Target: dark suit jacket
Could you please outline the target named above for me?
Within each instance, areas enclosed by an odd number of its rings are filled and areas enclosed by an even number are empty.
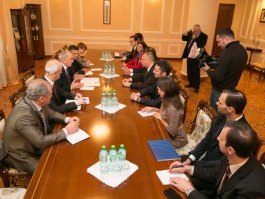
[[[132,82],[130,87],[134,89],[139,90],[143,89],[156,83],[157,79],[154,76],[153,71],[155,66],[155,62],[151,67],[149,71],[148,72],[146,71],[143,73],[138,73],[134,74],[132,78]]]
[[[199,48],[203,48],[206,44],[208,37],[205,33],[201,32],[199,36],[193,40],[191,44],[190,43],[192,39],[193,38],[186,35],[182,35],[182,39],[183,41],[187,41],[186,44],[186,45],[183,52],[182,58],[187,58],[190,52],[191,48],[193,44],[193,42],[196,42],[197,43],[197,47]]]
[[[73,80],[73,76],[70,75],[70,83],[68,79],[65,71],[63,67],[62,72],[59,79],[56,81],[59,86],[60,87],[64,90],[68,92],[71,92],[71,84]]]
[[[141,104],[158,108],[160,108],[162,101],[162,100],[159,95],[157,91],[157,86],[158,85],[154,84],[150,86],[141,90],[140,92],[140,96],[141,98],[138,102]],[[149,96],[150,98],[151,99],[143,98],[141,97],[145,97],[143,96]]]
[[[126,56],[125,62],[128,62],[137,56],[138,52],[137,53],[137,48],[132,48],[131,52]]]
[[[202,139],[200,143],[196,146],[194,150],[189,153],[193,155],[197,158],[195,159],[198,160],[205,152],[207,152],[204,158],[200,161],[198,162],[205,161],[212,161],[221,159],[222,156],[223,158],[223,153],[220,151],[219,146],[217,139],[217,138],[221,132],[224,126],[226,121],[226,117],[224,115],[220,114],[219,113],[217,117],[212,124],[210,129],[206,135],[204,139]],[[243,116],[239,121],[248,123],[243,114]],[[196,165],[198,164],[197,160],[196,163]]]
[[[59,87],[58,83],[56,82],[55,81],[56,95],[53,91],[52,96],[50,103],[49,102],[49,107],[55,111],[59,112],[60,113],[64,113],[72,111],[76,109],[77,107],[76,103],[74,102],[70,102],[72,103],[65,104],[65,101],[68,99],[74,99],[74,94],[68,92]],[[47,81],[47,79],[43,76],[42,78]]]
[[[215,164],[211,167],[206,168],[204,167],[194,167],[194,174],[197,178],[204,179],[215,178],[215,188],[212,194],[207,196],[202,193],[198,192],[197,190],[193,191],[189,194],[188,198],[193,199],[202,199],[206,198],[217,199],[237,199],[249,198],[254,199],[261,198],[265,198],[265,170],[261,164],[257,160],[254,156],[251,156],[247,162],[232,175],[219,192],[217,192],[218,188],[225,173],[228,161],[226,157],[224,158],[218,166]]]
[[[48,134],[45,134],[44,128],[44,124],[40,113],[33,104],[32,101],[25,97],[15,106],[7,119],[4,132],[3,139],[3,149],[7,155],[5,159],[3,160],[6,165],[13,167],[19,171],[25,171],[31,174],[33,173],[37,165],[39,159],[44,149],[48,147],[65,139],[66,137],[65,133],[61,129],[59,132],[50,134],[51,132],[49,128]],[[52,121],[64,124],[65,116],[57,112],[55,112],[47,106],[42,108],[48,121]]]
[[[68,68],[71,78],[72,76],[73,78],[74,74],[83,69],[83,68],[82,64],[77,61],[78,60],[73,60],[71,67]]]

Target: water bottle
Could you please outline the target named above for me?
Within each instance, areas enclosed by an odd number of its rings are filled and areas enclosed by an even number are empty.
[[[102,91],[101,100],[101,107],[102,109],[106,108],[106,96],[105,91]]]
[[[111,65],[111,71],[110,75],[114,76],[115,74],[115,66],[113,62]]]
[[[120,166],[123,167],[125,163],[126,159],[126,151],[124,147],[124,144],[121,144],[119,149],[118,152],[118,158]]]
[[[117,156],[117,152],[115,146],[116,145],[111,145],[111,148],[109,152],[109,159],[110,169],[112,172],[116,172],[118,171]]]
[[[107,108],[111,108],[112,102],[111,93],[109,90],[106,97],[106,106]]]
[[[114,90],[112,96],[112,107],[114,108],[118,108],[119,104],[116,92],[116,90]]]
[[[105,145],[103,145],[99,154],[99,159],[100,173],[104,174],[108,172],[109,168],[108,167],[108,153]]]

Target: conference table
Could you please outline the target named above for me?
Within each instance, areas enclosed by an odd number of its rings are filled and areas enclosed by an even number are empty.
[[[131,89],[123,87],[121,82],[125,77],[122,75],[121,62],[114,60],[116,71],[120,76],[112,79],[104,79],[98,75],[104,71],[92,72],[94,73],[91,77],[100,77],[100,86],[91,91],[79,91],[84,96],[89,97],[90,103],[84,106],[81,111],[77,111],[67,114],[69,116],[77,116],[81,119],[80,128],[90,135],[90,138],[73,145],[67,141],[63,141],[48,148],[44,152],[40,160],[37,168],[33,176],[26,192],[25,199],[30,198],[46,199],[47,198],[73,198],[77,199],[90,198],[166,198],[163,191],[171,186],[162,184],[156,174],[156,170],[163,170],[167,169],[172,161],[157,162],[147,142],[149,140],[166,139],[168,136],[161,122],[153,117],[142,117],[136,112],[144,107],[130,100]],[[96,163],[99,158],[99,154],[102,145],[107,145],[108,151],[113,143],[118,148],[120,144],[124,144],[127,152],[127,160],[137,165],[140,168],[126,180],[117,187],[113,188],[103,183],[87,172],[87,168]],[[126,107],[113,114],[106,113],[94,107],[100,103],[102,90],[113,90],[117,91],[118,102],[126,105]],[[101,50],[93,50],[89,58],[95,64],[90,68],[103,68],[103,62],[99,60],[101,56]],[[186,198],[184,193],[176,190],[184,198]],[[57,130],[64,126],[56,126]]]

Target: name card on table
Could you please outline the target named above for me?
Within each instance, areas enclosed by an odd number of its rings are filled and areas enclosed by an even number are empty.
[[[66,139],[72,144],[75,144],[84,140],[90,137],[87,133],[80,129],[78,131],[72,134],[68,135]]]

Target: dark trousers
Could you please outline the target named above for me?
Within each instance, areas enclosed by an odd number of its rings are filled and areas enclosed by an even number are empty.
[[[198,60],[189,58],[187,58],[187,71],[189,84],[193,86],[195,89],[199,89],[200,83],[200,69],[198,65],[199,65],[199,64]]]

